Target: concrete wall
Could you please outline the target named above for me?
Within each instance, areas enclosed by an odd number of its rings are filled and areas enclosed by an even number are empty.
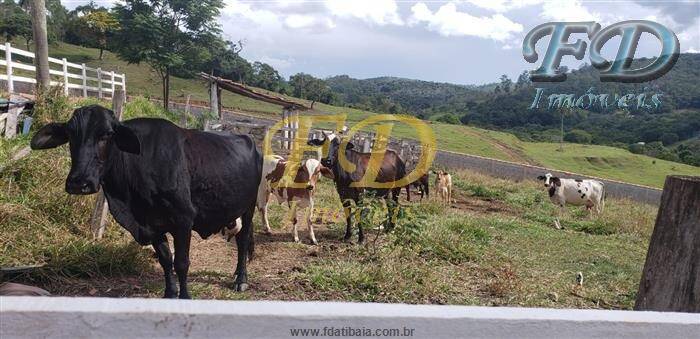
[[[88,337],[120,338],[141,337],[155,338],[162,337],[275,338],[292,336],[292,330],[317,329],[322,332],[324,328],[338,330],[349,327],[357,331],[399,329],[399,335],[412,333],[417,338],[492,337],[578,337],[691,338],[700,333],[700,314],[621,311],[535,309],[531,308],[483,307],[362,303],[247,301],[132,299],[45,297],[0,297],[0,332],[3,339],[29,337],[83,338]]]
[[[588,176],[570,172],[554,170],[541,167],[515,163],[482,157],[446,151],[438,151],[433,165],[450,169],[466,169],[475,171],[492,176],[518,181],[525,180],[535,180],[537,176],[542,175],[548,172],[556,176],[570,178],[591,179],[595,179],[603,182],[608,197],[626,198],[637,201],[651,204],[658,205],[660,201],[662,190],[655,188]]]

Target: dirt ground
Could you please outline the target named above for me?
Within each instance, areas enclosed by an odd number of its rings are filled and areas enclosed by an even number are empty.
[[[343,242],[342,237],[344,230],[330,223],[323,224],[318,218],[314,222],[314,229],[320,245],[312,245],[308,237],[308,230],[304,222],[299,227],[300,243],[295,243],[291,234],[291,227],[288,221],[283,229],[274,230],[270,236],[256,229],[255,238],[255,256],[248,266],[249,289],[244,293],[235,293],[233,289],[236,249],[235,243],[227,243],[223,237],[217,234],[204,241],[194,232],[191,249],[191,263],[189,277],[190,292],[195,299],[253,299],[276,300],[343,300],[343,294],[331,295],[317,292],[306,279],[299,274],[308,264],[321,260],[330,260],[354,254],[357,244]],[[152,263],[152,268],[138,276],[119,278],[79,279],[64,278],[61,282],[39,287],[45,288],[55,295],[74,296],[135,297],[158,297],[162,295],[163,283],[162,270],[154,257]],[[479,214],[512,214],[517,213],[508,206],[500,202],[486,198],[482,199],[468,196],[456,190],[453,197],[452,208]],[[376,231],[369,229],[367,239],[372,239]],[[353,241],[357,239],[355,233]],[[403,200],[403,204],[409,203]]]

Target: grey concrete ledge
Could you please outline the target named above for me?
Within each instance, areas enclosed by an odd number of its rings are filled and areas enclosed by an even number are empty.
[[[346,334],[360,334],[382,329],[397,329],[400,337],[412,329],[414,338],[497,337],[630,337],[697,338],[700,331],[700,314],[620,311],[421,305],[325,302],[235,301],[200,300],[187,301],[152,299],[72,298],[66,297],[0,297],[0,335],[3,339],[24,337],[103,338],[221,337],[230,338],[271,338],[292,337],[292,330],[318,329],[318,335],[335,336],[344,328]]]

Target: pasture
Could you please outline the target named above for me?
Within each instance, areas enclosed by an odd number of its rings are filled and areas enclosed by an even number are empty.
[[[642,155],[633,154],[624,149],[597,145],[584,145],[565,143],[564,152],[556,151],[559,143],[538,143],[521,141],[512,134],[462,125],[453,125],[436,122],[431,122],[440,149],[522,163],[526,163],[610,179],[662,188],[665,176],[670,175],[700,175],[700,171],[698,167],[657,159]],[[100,67],[127,74],[127,94],[157,98],[161,97],[158,75],[146,65],[130,64],[120,60],[111,52],[105,51],[103,60],[98,59],[99,50],[63,43],[50,46],[50,55],[59,58],[64,57],[73,62],[86,64],[92,67]],[[222,105],[251,114],[276,119],[280,119],[280,107],[223,91]],[[173,77],[171,81],[171,99],[184,100],[188,94],[195,100],[208,100],[207,87],[202,80]],[[375,113],[347,107],[339,107],[318,103],[314,106],[316,114],[347,114],[349,126]],[[398,126],[394,132],[396,137],[416,138],[411,128]],[[293,98],[285,97],[290,100],[301,100]]]
[[[232,291],[235,249],[216,234],[207,240],[193,239],[190,290],[193,298],[269,300],[334,300],[446,304],[632,309],[656,212],[656,207],[620,200],[608,199],[603,216],[590,220],[582,209],[571,208],[562,219],[563,231],[553,228],[554,208],[540,183],[532,181],[516,183],[467,172],[454,174],[454,202],[448,205],[433,199],[423,203],[400,201],[404,207],[396,229],[391,234],[374,230],[382,213],[373,213],[373,220],[367,220],[367,244],[361,245],[343,243],[344,222],[340,202],[331,182],[324,177],[317,188],[315,222],[319,246],[310,246],[305,222],[300,227],[301,245],[292,241],[286,207],[272,205],[270,219],[274,232],[270,236],[262,234],[259,214],[255,214],[256,256],[249,266],[249,290],[240,294]],[[70,196],[64,192],[64,182],[70,162],[66,145],[54,150],[36,152],[9,167],[0,177],[0,266],[43,264],[41,268],[11,279],[42,287],[58,295],[81,296],[146,297],[159,298],[162,294],[162,273],[150,247],[139,247],[126,232],[110,218],[105,239],[90,241],[89,218],[95,197]],[[141,113],[168,118],[168,114],[142,101],[127,104],[127,116]],[[0,145],[0,163],[4,163],[12,148],[28,142],[25,137]],[[583,272],[584,286],[576,285],[576,272]],[[62,114],[64,119],[73,104],[66,104]]]

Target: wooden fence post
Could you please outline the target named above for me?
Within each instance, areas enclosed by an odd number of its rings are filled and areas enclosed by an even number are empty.
[[[115,93],[114,76],[114,71],[110,71],[110,75],[111,85],[110,83],[111,89],[111,93],[113,99],[115,97]]]
[[[103,192],[101,189],[97,195],[94,209],[91,218],[91,230],[93,235],[93,239],[102,239],[105,229],[106,216],[108,208],[106,200]],[[121,120],[122,115],[126,99],[126,93],[122,90],[117,90],[113,92],[112,103],[112,108],[118,120]]]
[[[190,104],[191,96],[192,95],[188,94],[186,99],[186,103],[184,112],[182,114],[180,119],[180,123],[182,127],[187,128],[188,123],[188,119],[190,111]]]
[[[87,97],[88,96],[87,87],[87,79],[86,66],[83,62],[81,71],[82,73],[82,82],[83,90],[82,88],[83,93],[83,97]]]
[[[64,93],[67,97],[69,94],[69,90],[68,86],[69,82],[68,77],[68,71],[67,60],[66,58],[62,58],[62,65],[63,79]]]
[[[11,105],[8,110],[5,122],[5,139],[13,139],[16,135],[17,123],[17,119],[19,114],[23,109],[23,105],[12,107]]]
[[[700,177],[682,176],[667,176],[665,183],[658,214],[649,246],[635,305],[636,310],[686,312],[700,312]]]
[[[101,68],[99,68],[97,69],[98,87],[98,98],[101,99],[103,98],[102,89],[102,72]]]
[[[288,150],[290,147],[289,139],[290,135],[289,124],[289,113],[288,111],[285,107],[282,112],[283,128],[283,142],[282,140],[283,149]]]
[[[218,86],[217,82],[212,80],[210,83],[210,110],[213,117],[219,117],[219,113]],[[206,131],[210,129],[210,119],[206,118],[204,122],[204,130]]]
[[[14,91],[13,79],[12,58],[11,45],[8,41],[5,44],[5,56],[6,62],[7,88],[9,93],[12,94]]]

